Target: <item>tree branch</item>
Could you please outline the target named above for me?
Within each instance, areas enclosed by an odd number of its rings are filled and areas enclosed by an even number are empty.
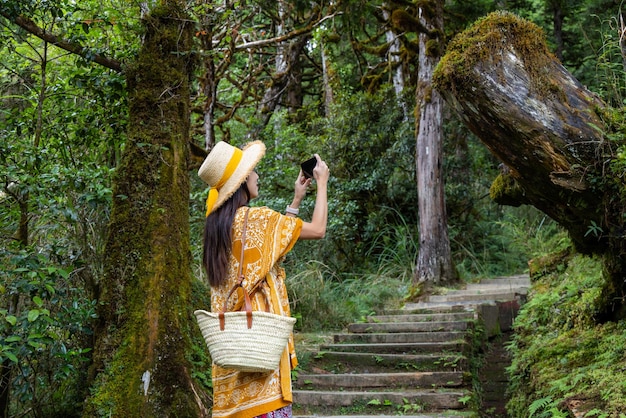
[[[0,11],[0,15],[17,25],[28,32],[47,42],[65,50],[97,63],[108,68],[120,73],[124,72],[120,62],[116,60],[108,58],[100,54],[94,54],[90,53],[89,49],[81,45],[64,40],[49,32],[41,28],[29,18],[21,16],[12,16],[4,11]]]
[[[252,49],[262,47],[275,44],[289,40],[310,32],[326,20],[335,17],[337,13],[328,15],[319,20],[312,23],[303,28],[297,29],[293,31],[286,34],[268,39],[258,40],[244,43],[236,46],[235,50]]]

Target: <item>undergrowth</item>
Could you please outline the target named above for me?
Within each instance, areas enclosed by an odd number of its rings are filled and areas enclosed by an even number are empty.
[[[509,371],[511,381],[510,388],[511,396],[507,408],[511,416],[535,418],[546,417],[570,417],[570,411],[578,411],[576,417],[626,417],[626,321],[597,324],[596,317],[604,282],[600,261],[594,258],[574,254],[564,265],[556,266],[533,280],[532,290],[515,323],[515,336],[509,348],[514,358]]]
[[[400,307],[410,296],[417,255],[419,251],[418,232],[398,214],[396,223],[388,225],[379,231],[361,265],[356,266],[350,271],[340,271],[329,262],[318,256],[323,253],[307,242],[298,244],[286,259],[287,283],[293,316],[297,317],[296,330],[303,332],[340,329],[349,323],[357,321],[373,313],[381,313],[383,309]],[[499,218],[480,231],[473,231],[478,235],[473,241],[482,248],[479,256],[476,248],[462,248],[452,242],[456,250],[453,255],[453,260],[461,276],[461,282],[471,282],[482,278],[523,273],[527,268],[527,261],[533,255],[533,251],[545,252],[563,248],[567,242],[558,225],[536,210],[514,208],[505,210]]]
[[[340,329],[352,322],[358,321],[371,314],[380,313],[386,308],[399,307],[407,294],[413,275],[418,249],[416,232],[398,214],[398,222],[381,229],[361,264],[352,266],[351,271],[341,271],[329,263],[318,260],[324,252],[299,243],[286,260],[285,265],[287,272],[287,285],[293,316],[297,317],[296,330],[302,332],[328,331]]]
[[[351,322],[357,321],[371,314],[379,313],[386,308],[399,305],[407,291],[412,269],[411,265],[405,266],[406,271],[401,272],[391,267],[382,267],[374,273],[338,273],[330,267],[318,261],[309,261],[302,270],[287,276],[287,284],[292,310],[292,315],[298,319],[296,330],[305,332],[340,329]]]

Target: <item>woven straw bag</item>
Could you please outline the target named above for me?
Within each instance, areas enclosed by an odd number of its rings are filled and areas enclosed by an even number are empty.
[[[246,212],[243,229],[241,258],[239,263],[238,282],[229,292],[221,312],[216,313],[199,310],[194,312],[200,329],[214,363],[221,367],[246,372],[270,372],[277,369],[282,355],[287,346],[296,318],[289,317],[262,311],[252,311],[250,295],[242,284],[244,278],[242,271],[245,237],[248,213]],[[227,312],[228,299],[240,286],[243,291],[244,298],[243,311]],[[252,294],[260,287],[260,282],[253,287]]]

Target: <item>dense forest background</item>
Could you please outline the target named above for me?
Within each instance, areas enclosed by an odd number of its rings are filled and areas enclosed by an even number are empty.
[[[327,3],[292,1],[196,1],[179,2],[191,28],[190,47],[177,53],[190,67],[189,205],[183,207],[189,220],[189,266],[192,290],[189,311],[208,303],[200,258],[206,188],[195,174],[205,150],[221,139],[241,146],[254,136],[268,144],[268,153],[259,166],[261,193],[255,204],[282,210],[290,202],[299,162],[318,152],[331,168],[328,234],[324,241],[300,242],[285,261],[293,309],[299,333],[334,329],[415,293],[412,282],[417,259],[419,227],[415,159],[415,114],[418,64],[417,33],[407,22],[418,6],[411,2],[353,0]],[[126,147],[137,147],[137,165],[166,146],[141,137],[140,126],[159,122],[129,116],[129,106],[137,106],[141,98],[129,97],[128,72],[139,81],[149,65],[129,67],[151,35],[142,20],[155,8],[151,2],[106,0],[94,1],[0,0],[0,263],[3,278],[0,287],[0,402],[4,416],[27,417],[82,416],[93,378],[94,351],[106,266],[112,203],[128,197],[112,187]],[[462,281],[528,271],[530,262],[571,247],[559,225],[532,207],[498,206],[489,197],[490,186],[503,167],[450,111],[444,111],[444,159],[446,211],[453,263]],[[625,93],[622,7],[621,1],[579,0],[477,1],[445,1],[444,15],[445,39],[449,39],[483,16],[495,10],[508,10],[542,27],[551,50],[577,79],[616,109],[623,107]],[[518,393],[510,406],[521,416],[558,411],[560,403],[580,387],[590,373],[579,371],[568,380],[523,376],[542,354],[549,365],[555,358],[535,351],[527,340],[517,340]],[[209,360],[193,326],[192,344],[187,356],[194,379],[210,391]],[[603,380],[606,390],[599,395],[611,413],[625,406],[626,389],[615,374],[613,384]],[[592,324],[593,299],[578,298],[573,304],[576,317],[556,327]],[[519,330],[530,338],[537,323],[555,321],[558,316],[539,309],[541,320],[526,313]],[[583,290],[571,283],[559,296],[539,296],[538,309],[561,302]],[[601,279],[596,264],[568,276]],[[625,326],[613,324],[594,334],[613,339]],[[89,410],[108,417],[106,399],[90,403]],[[311,216],[312,197],[301,207],[301,217]],[[164,89],[159,96],[174,99],[176,94]],[[35,37],[28,25],[44,30]],[[541,344],[561,347],[542,337]],[[121,308],[113,314],[123,318],[127,313]],[[551,329],[541,335],[560,336]]]

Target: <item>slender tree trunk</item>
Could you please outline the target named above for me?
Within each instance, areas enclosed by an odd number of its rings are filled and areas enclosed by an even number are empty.
[[[275,71],[277,74],[281,74],[287,71],[290,65],[288,54],[288,44],[280,43],[277,47],[277,52],[275,60]],[[287,8],[285,4],[285,0],[277,0],[278,16],[278,20],[276,24],[276,36],[279,37],[283,36],[287,31],[287,22],[288,17]]]
[[[562,2],[558,0],[554,0],[550,2],[553,19],[553,29],[556,48],[555,49],[555,54],[557,58],[561,61],[563,61],[563,52],[564,48],[563,33],[563,24],[564,18],[563,11]]]
[[[190,268],[188,208],[190,186],[187,168],[189,159],[191,49],[193,28],[184,12],[184,1],[164,0],[145,17],[145,40],[135,62],[126,69],[130,105],[128,140],[113,183],[113,204],[99,308],[100,321],[97,328],[91,377],[91,397],[87,400],[83,415],[87,417],[208,417],[209,397],[203,393],[191,377],[191,368],[186,355],[191,349],[190,336],[194,323],[190,311]]]
[[[403,111],[403,114],[406,120],[408,119],[409,111],[407,104],[403,99],[403,95],[405,86],[405,78],[404,68],[400,54],[401,54],[401,43],[396,32],[392,29],[392,25],[389,23],[386,31],[385,32],[386,40],[388,45],[387,60],[391,68],[392,82],[397,99]],[[388,5],[385,1],[382,8],[384,21],[390,22],[391,14],[388,8]]]
[[[626,71],[626,24],[624,21],[624,13],[619,13],[619,21],[618,36],[620,48],[622,59],[622,68],[625,73]]]
[[[419,62],[417,96],[417,131],[416,164],[420,229],[418,260],[414,280],[419,283],[424,282],[436,283],[453,281],[457,278],[456,271],[452,263],[447,226],[447,220],[444,193],[443,166],[443,133],[442,118],[443,98],[432,86],[432,75],[441,55],[432,46],[432,41],[439,42],[439,50],[443,50],[443,41],[440,37],[443,33],[443,0],[429,2],[428,13],[420,7],[419,18],[421,23],[430,33],[419,33]]]
[[[217,84],[214,58],[211,52],[213,49],[213,25],[211,16],[206,16],[202,25],[203,30],[199,37],[204,51],[202,63],[204,70],[204,74],[200,80],[202,92],[205,98],[203,113],[203,124],[205,140],[204,149],[210,151],[215,144],[215,133],[214,124],[215,112],[217,101]]]
[[[320,45],[321,55],[321,62],[323,74],[324,102],[325,116],[328,117],[331,115],[331,109],[334,102],[334,94],[333,87],[331,82],[332,76],[332,68],[327,56],[326,47],[324,40],[322,40]]]

